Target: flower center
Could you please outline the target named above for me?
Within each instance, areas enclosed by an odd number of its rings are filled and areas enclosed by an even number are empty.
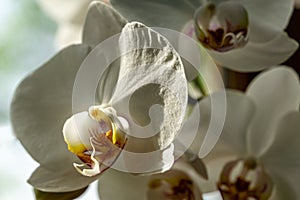
[[[68,145],[68,149],[78,157],[84,164],[73,163],[74,166],[78,172],[86,176],[93,176],[98,174],[109,168],[115,161],[123,149],[127,140],[123,128],[118,120],[115,110],[112,108],[103,108],[100,106],[90,107],[89,112],[77,113],[67,120],[64,125],[63,132],[65,141]]]
[[[259,165],[257,161],[254,158],[250,157],[246,159],[240,159],[232,161],[226,164],[223,169],[218,183],[217,184],[218,188],[221,193],[224,200],[266,200],[270,198],[272,191],[273,187],[273,183],[268,174],[264,170],[263,166]]]
[[[177,170],[172,169],[172,170],[165,172],[166,173],[152,175],[149,181],[148,188],[148,192],[147,194],[148,200],[164,199],[171,200],[191,200],[202,199],[201,196],[200,191],[196,189],[193,182],[184,172]]]
[[[243,47],[248,41],[248,27],[249,21],[247,12],[243,6],[238,3],[234,2],[224,2],[217,5],[212,3],[208,3],[202,6],[195,11],[194,18],[194,23],[196,36],[199,41],[207,48],[217,51],[222,52],[228,51],[236,48]]]

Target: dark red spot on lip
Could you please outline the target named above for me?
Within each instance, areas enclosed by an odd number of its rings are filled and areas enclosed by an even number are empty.
[[[93,161],[91,159],[91,155],[85,153],[90,151],[87,150],[82,153],[78,153],[77,156],[79,159],[90,167],[92,167]]]
[[[195,200],[195,197],[192,189],[193,185],[191,180],[181,179],[178,186],[173,187],[174,195],[180,197],[182,197],[183,200]]]

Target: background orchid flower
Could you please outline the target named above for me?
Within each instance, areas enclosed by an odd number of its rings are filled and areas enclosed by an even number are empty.
[[[81,43],[81,38],[86,15],[88,11],[89,5],[93,0],[80,0],[76,1],[68,0],[64,1],[54,0],[38,0],[38,2],[47,15],[57,23],[57,28],[55,40],[56,45],[61,49],[62,48],[72,44],[77,44]],[[101,2],[109,3],[109,1],[105,0],[101,0]]]
[[[83,34],[83,44],[70,46],[62,50],[47,62],[24,79],[17,88],[11,107],[11,118],[15,133],[17,137],[28,152],[40,165],[29,179],[29,183],[39,190],[50,192],[65,192],[77,190],[85,187],[94,180],[98,179],[101,172],[94,163],[103,161],[96,155],[106,152],[92,141],[99,142],[94,134],[105,139],[111,145],[121,144],[119,148],[141,151],[146,149],[144,145],[149,145],[151,150],[151,143],[158,150],[170,156],[160,162],[150,164],[157,164],[162,167],[155,170],[164,171],[172,166],[172,140],[179,130],[184,117],[187,100],[187,90],[184,70],[179,56],[166,39],[156,32],[137,22],[133,22],[126,25],[126,21],[109,6],[100,2],[95,2],[90,6]],[[88,63],[90,54],[95,53],[99,56],[105,49],[98,51],[96,45],[122,30],[118,43],[122,55],[119,61],[111,63],[107,69],[103,66],[96,64],[97,72],[105,71],[98,84],[99,93],[96,99],[99,104],[95,105],[84,102],[78,107],[74,107],[74,85],[78,79],[78,73],[83,62]],[[134,108],[130,110],[134,117],[139,117],[141,123],[145,123],[143,119],[147,118],[149,106],[155,101],[150,96],[155,96],[161,100],[155,103],[164,104],[159,123],[161,131],[148,142],[142,142],[146,139],[134,139],[126,131],[131,131],[132,120],[122,108],[123,99],[128,97],[132,94],[133,99],[129,106]],[[78,169],[84,176],[77,172],[73,166],[73,163],[80,163],[79,157],[85,163],[90,164],[85,171]],[[150,41],[163,49],[148,48]],[[120,114],[127,123],[123,126]],[[85,77],[85,83],[93,77]],[[106,18],[105,23],[98,22]],[[93,160],[93,165],[87,161]],[[85,90],[80,94],[87,94]],[[77,168],[83,166],[76,164]],[[144,89],[139,92],[140,87]],[[64,140],[69,144],[65,144]]]
[[[135,176],[131,174],[118,171],[114,170],[110,170],[102,176],[98,183],[99,193],[100,198],[104,200],[114,199],[125,200],[129,199],[134,200],[152,200],[163,199],[170,200],[181,199],[202,200],[202,194],[200,189],[199,180],[203,179],[199,173],[183,158],[182,158],[175,162],[174,166],[168,171],[159,174],[143,176]]]
[[[78,44],[81,43],[81,38],[85,17],[87,13],[89,4],[93,1],[91,0],[82,0],[76,1],[68,0],[64,1],[50,0],[38,0],[38,2],[41,6],[44,11],[56,22],[58,26],[56,34],[55,42],[58,47],[62,48],[74,43]]]
[[[245,94],[235,91],[227,91],[227,114],[221,138],[211,153],[204,160],[207,166],[209,177],[209,181],[203,182],[202,189],[204,192],[219,189],[223,195],[223,199],[244,199],[247,197],[262,199],[276,199],[289,199],[294,200],[299,199],[300,195],[297,185],[299,185],[300,163],[299,145],[300,141],[300,128],[299,124],[300,116],[299,110],[300,96],[300,87],[298,75],[292,69],[285,67],[279,67],[259,74],[251,83]],[[218,105],[211,105],[209,97],[200,102],[201,118],[200,124],[203,130],[207,127],[207,123],[210,119],[210,108]],[[218,92],[211,96],[218,95]]]
[[[294,0],[281,1],[279,0],[274,1],[272,0],[263,1],[255,0],[244,0],[240,1],[232,0],[227,1],[213,0],[207,3],[198,1],[182,0],[147,1],[133,0],[110,0],[111,4],[128,20],[137,20],[154,27],[163,27],[183,32],[193,37],[200,39],[216,62],[220,65],[236,71],[248,72],[253,71],[258,71],[275,65],[284,61],[294,53],[298,46],[297,42],[290,38],[283,31],[287,25],[293,9]]]

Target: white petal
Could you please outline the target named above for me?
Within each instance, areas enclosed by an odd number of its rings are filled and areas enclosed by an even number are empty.
[[[120,61],[121,60],[117,59],[110,64],[108,68],[106,68],[102,75],[98,85],[97,92],[96,96],[99,97],[99,104],[107,104],[110,100],[113,94],[114,90],[115,87],[118,80],[119,73],[120,67]],[[97,50],[102,50],[98,48],[97,48]]]
[[[94,1],[90,6],[85,22],[82,40],[82,42],[94,47],[95,46],[99,43],[112,36],[118,33],[120,33],[124,25],[126,24],[126,20],[116,11],[108,5],[107,4],[100,1]]]
[[[204,135],[206,138],[208,133],[212,134],[217,134],[218,131],[221,131],[219,140],[215,147],[212,147],[212,150],[208,156],[211,160],[214,157],[218,158],[223,155],[230,154],[234,152],[241,155],[246,153],[246,136],[248,127],[254,113],[254,105],[252,101],[245,95],[239,92],[227,90],[226,94],[226,102],[222,99],[219,92],[213,93],[210,98],[206,98],[199,102],[200,108],[200,121],[198,134],[196,137],[192,148],[200,147],[200,141],[202,143]],[[226,116],[222,116],[220,110],[226,105]],[[221,129],[216,129],[217,126],[221,126]],[[211,142],[209,139],[203,142]]]
[[[270,147],[264,155],[262,155],[261,160],[266,168],[266,169],[270,171],[276,187],[276,194],[277,199],[281,199],[285,198],[292,199],[299,199],[300,193],[297,186],[299,182],[300,176],[300,154],[299,150],[300,144],[300,114],[297,110],[297,112],[292,112],[283,117],[283,118],[278,125],[276,132],[275,139]]]
[[[99,182],[98,189],[101,200],[110,200],[114,199],[123,200],[146,200],[146,195],[148,184],[148,182],[149,176],[135,176],[131,174],[122,172],[115,170],[110,169],[103,174],[99,180]]]
[[[192,19],[194,14],[195,9],[200,6],[199,2],[188,0],[176,0],[168,1],[154,0],[150,1],[144,0],[110,0],[111,4],[127,19],[130,21],[140,21],[148,26],[169,28],[175,30],[181,30],[186,22]]]
[[[299,177],[299,173],[297,174],[291,174],[290,172],[289,176],[285,176],[285,174],[280,174],[282,173],[277,174],[273,173],[272,176],[272,180],[274,180],[275,187],[274,188],[274,193],[273,191],[271,198],[270,196],[270,200],[280,200],[285,199],[294,200],[298,200],[300,197],[300,195],[298,187]],[[297,181],[293,180],[291,180],[292,176],[293,178],[297,177]]]
[[[189,117],[186,123],[185,123],[181,132],[176,139],[177,139],[186,147],[190,149],[193,153],[198,154],[199,157],[202,158],[206,156],[210,153],[219,139],[222,131],[225,120],[226,108],[226,97],[224,91],[219,93],[214,93],[210,96],[200,101],[199,105],[197,104],[194,108],[193,112]]]
[[[175,146],[175,152],[176,160],[186,152],[188,148],[191,153],[197,155],[203,141],[203,133],[202,135],[198,129],[202,129],[199,127],[200,115],[199,105],[197,104],[192,108],[191,114],[188,115],[188,117],[184,123],[179,134],[176,137],[174,142]]]
[[[67,146],[64,141],[62,133],[63,124],[68,117],[72,115],[72,91],[75,77],[78,69],[81,63],[89,52],[89,47],[82,45],[78,46],[72,46],[63,50],[45,64],[23,80],[16,90],[11,107],[11,118],[14,130],[17,137],[32,157],[42,165],[50,169],[63,170],[73,169],[72,163],[79,160],[67,150]]]
[[[223,129],[220,139],[227,144],[237,152],[240,154],[246,153],[246,136],[249,123],[252,119],[254,114],[255,109],[253,101],[241,92],[227,90],[226,94],[227,100],[226,114],[226,118]]]
[[[227,144],[240,154],[246,153],[246,139],[247,131],[249,124],[252,120],[253,116],[254,116],[255,108],[254,104],[252,100],[242,93],[236,91],[232,91],[228,90],[226,93],[227,101],[226,118],[221,136],[222,141]]]
[[[91,105],[102,105],[107,104],[110,100],[114,90],[115,85],[118,79],[119,70],[120,66],[118,58],[118,49],[114,47],[117,45],[118,35],[113,37],[98,44],[89,54],[81,65],[77,73],[76,78],[73,89],[73,112],[76,113],[81,112],[88,109]]]
[[[250,41],[255,42],[263,42],[272,39],[277,31],[281,31],[286,28],[292,13],[293,9],[293,5],[294,1],[290,0],[279,1],[267,0],[262,1],[260,0],[242,0],[244,1],[239,1],[246,9],[249,15],[250,25],[250,31],[249,35]],[[268,30],[272,30],[273,34],[271,35],[265,35],[266,32],[272,33]]]
[[[296,41],[290,38],[284,33],[278,33],[272,40],[267,42],[261,43],[255,43],[250,41],[245,47],[222,53],[213,51],[209,51],[214,60],[222,66],[231,69],[235,71],[246,72],[250,72],[259,71],[265,68],[267,68],[283,62],[289,58],[297,49],[298,45]]]
[[[99,180],[99,195],[101,199],[105,200],[116,199],[125,200],[129,199],[136,200],[146,200],[146,197],[148,189],[149,181],[152,176],[136,176],[131,174],[118,171],[114,170],[108,170],[103,174]],[[190,179],[194,182],[196,187],[195,189],[196,195],[200,195],[199,187],[198,182],[201,178],[193,168],[182,160],[177,162],[176,162],[173,169],[182,171],[188,175]],[[158,174],[154,177],[164,177],[164,175]]]
[[[38,167],[33,173],[28,181],[33,187],[39,190],[47,192],[67,192],[77,190],[83,188],[87,186],[92,182],[98,179],[99,177],[100,176],[91,177],[87,177],[83,176],[80,174],[74,169],[64,173],[58,170],[52,171],[42,167]]]
[[[168,147],[162,150],[158,150],[149,152],[140,152],[136,153],[136,152],[127,151],[126,146],[125,147],[125,148],[120,154],[118,158],[112,167],[120,171],[123,171],[136,174],[152,174],[157,173],[164,172],[170,169],[174,163],[174,145],[170,144]],[[131,147],[129,148],[134,148],[135,151],[138,148],[135,148],[134,144],[130,143],[130,139],[129,139],[126,145]],[[148,147],[145,145],[144,144],[144,149]]]
[[[212,94],[211,96],[200,101],[200,118],[199,131],[191,148],[194,152],[197,148],[199,149],[205,135],[209,128],[211,122],[214,124],[211,128],[211,133],[215,133],[214,128],[221,125],[221,130],[222,132],[219,140],[209,153],[204,159],[208,172],[208,182],[202,179],[198,182],[201,186],[202,192],[210,192],[216,190],[216,182],[218,181],[221,170],[226,163],[246,153],[246,135],[248,126],[254,114],[254,104],[247,96],[239,92],[227,90],[226,95],[227,103],[223,101],[218,92]],[[226,118],[225,123],[222,115],[217,111],[220,111],[220,106],[224,106],[224,102],[226,107]],[[212,104],[210,99],[214,99]],[[211,111],[215,109],[216,113]]]
[[[179,130],[182,122],[184,118],[187,100],[187,85],[183,66],[180,57],[167,40],[156,32],[137,22],[133,22],[126,25],[122,32],[119,42],[122,57],[118,83],[111,101],[113,106],[121,116],[127,119],[130,129],[128,133],[135,137],[144,138],[151,137],[156,134],[158,147],[162,149],[170,144]],[[150,114],[151,122],[139,121],[139,118],[144,115],[146,120]],[[142,101],[138,109],[134,103],[135,99]],[[164,105],[162,109],[161,103]]]
[[[299,109],[300,95],[300,87],[298,75],[291,68],[283,67],[279,67],[263,73],[256,77],[251,83],[247,90],[247,94],[254,102],[256,106],[256,112],[250,127],[247,139],[249,150],[253,155],[261,155],[269,146],[273,141],[276,128],[279,121],[284,115],[291,111],[295,111]]]

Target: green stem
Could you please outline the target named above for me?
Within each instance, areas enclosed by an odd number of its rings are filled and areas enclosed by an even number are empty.
[[[192,81],[195,83],[195,84],[199,89],[204,96],[208,96],[210,94],[209,91],[208,87],[207,86],[204,82],[203,79],[200,74]]]

